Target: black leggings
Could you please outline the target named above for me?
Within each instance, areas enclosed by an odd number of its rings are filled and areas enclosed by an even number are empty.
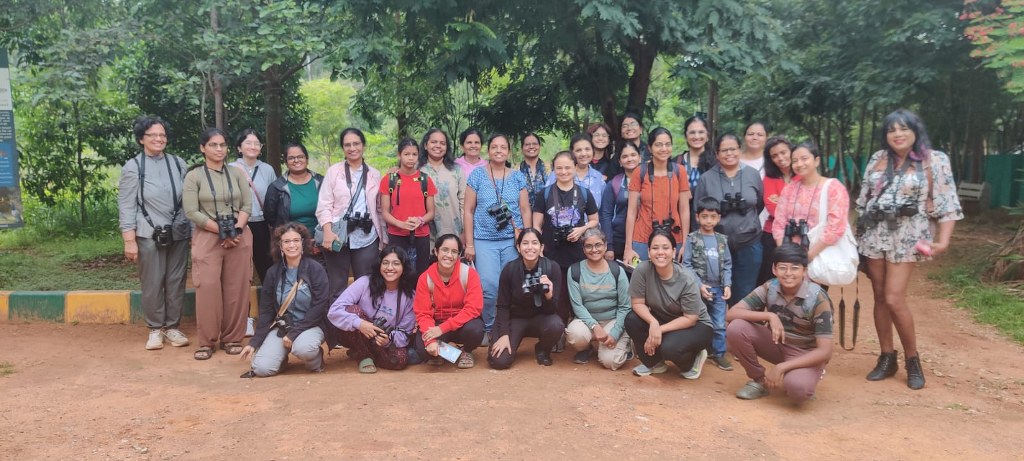
[[[565,330],[565,325],[557,314],[539,314],[529,318],[510,318],[509,335],[511,352],[505,351],[496,357],[492,356],[488,350],[488,362],[493,369],[508,369],[515,360],[517,351],[523,338],[527,336],[540,338],[534,351],[551,351]],[[491,338],[491,348],[499,338]]]
[[[270,227],[265,221],[253,222],[249,221],[248,225],[253,237],[253,244],[252,249],[254,269],[259,276],[261,284],[265,279],[266,273],[272,265],[273,261],[270,254]]]
[[[408,254],[415,250],[415,267],[417,279],[429,267],[430,261],[430,236],[425,236],[412,238],[408,235],[399,236],[389,232],[389,245],[403,248]]]
[[[649,336],[649,324],[642,319],[634,312],[629,312],[625,318],[624,327],[635,345],[634,349],[640,360],[647,368],[652,368],[662,361],[673,361],[681,371],[689,371],[692,367],[697,356],[701,351],[710,347],[714,330],[709,326],[698,321],[694,326],[690,328],[663,333],[661,344],[657,349],[654,355],[649,355],[645,352],[643,347]]]
[[[462,345],[461,349],[465,352],[471,352],[480,346],[482,342],[484,334],[484,328],[483,321],[478,317],[469,321],[460,328],[441,335],[438,340],[446,342],[454,342]],[[430,357],[427,353],[425,347],[422,337],[422,332],[413,334],[414,345],[422,361]]]
[[[347,244],[338,252],[324,250],[324,259],[325,257],[330,290],[330,299],[332,303],[348,285],[350,271],[354,279],[370,274],[379,254],[379,239],[375,241],[362,249],[351,250]]]

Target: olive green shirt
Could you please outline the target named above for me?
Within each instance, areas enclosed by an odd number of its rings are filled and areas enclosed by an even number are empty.
[[[209,180],[206,174],[207,170],[204,164],[189,170],[184,177],[183,209],[187,217],[198,227],[203,228],[209,219],[215,219],[218,213],[225,215],[229,214],[236,217],[241,212],[251,213],[252,207],[252,193],[247,181],[245,172],[236,167],[230,166],[225,166],[229,171],[209,169]]]

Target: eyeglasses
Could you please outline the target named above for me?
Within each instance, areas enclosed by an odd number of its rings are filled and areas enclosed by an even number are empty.
[[[244,146],[246,146],[259,148],[263,147],[261,143],[257,141],[246,141],[241,144]]]
[[[597,242],[599,243],[589,244],[585,244],[583,248],[584,248],[585,251],[590,251],[603,249],[606,247],[606,243],[602,242]]]
[[[284,246],[300,244],[302,243],[302,239],[284,239],[282,240],[281,241],[281,245]]]
[[[673,143],[669,142],[659,142],[661,143],[656,143],[652,144],[652,147],[657,148],[671,148]]]
[[[457,256],[459,254],[459,250],[457,249],[452,249],[444,247],[441,248],[436,251],[440,255],[453,255]]]
[[[394,267],[398,268],[402,267],[402,262],[400,261],[391,261],[385,260],[381,262],[381,267]]]
[[[346,149],[359,147],[363,145],[361,142],[352,142],[350,143],[345,143],[341,146]]]
[[[639,123],[634,121],[635,122],[627,122],[620,125],[624,128],[636,128],[640,126]]]
[[[738,152],[741,149],[737,148],[726,148],[724,149],[720,149],[719,152],[722,153]]]
[[[776,264],[774,267],[775,270],[780,273],[795,273],[804,269],[804,266],[800,265],[782,264]]]
[[[285,159],[289,162],[295,162],[304,161],[306,157],[302,156],[290,156]]]
[[[229,146],[225,143],[208,143],[204,146],[214,149],[225,149]]]
[[[602,132],[596,132],[591,135],[593,139],[594,138],[608,138],[609,136],[609,134]]]
[[[167,139],[167,135],[164,133],[144,133],[144,137],[162,139]]]

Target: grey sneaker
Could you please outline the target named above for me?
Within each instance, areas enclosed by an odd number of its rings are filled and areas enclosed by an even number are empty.
[[[150,329],[149,336],[146,345],[146,350],[158,350],[164,348],[164,335],[160,329]]]
[[[681,377],[691,380],[695,380],[699,378],[701,374],[703,366],[708,357],[707,350],[702,350],[695,360],[693,366],[690,370],[681,373]]]
[[[164,336],[171,345],[175,347],[181,347],[188,346],[190,343],[187,337],[181,332],[178,329],[172,328],[164,331]]]
[[[649,368],[642,363],[636,366],[631,372],[636,376],[648,376],[652,374],[659,374],[664,373],[668,370],[668,366],[663,361],[656,364],[653,368]]]
[[[490,342],[492,333],[490,332],[485,332],[482,340],[481,345],[482,347],[486,347],[490,346]]]
[[[731,362],[727,359],[725,355],[721,356],[715,356],[709,357],[715,365],[722,370],[727,371],[733,371],[734,368]]]
[[[752,380],[746,383],[736,394],[737,398],[745,400],[755,400],[770,394],[764,385]]]
[[[254,334],[254,325],[255,319],[251,317],[250,317],[248,318],[247,319],[247,323],[246,332],[244,336],[247,337],[252,337]]]

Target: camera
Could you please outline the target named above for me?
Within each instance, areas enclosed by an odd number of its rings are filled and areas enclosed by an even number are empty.
[[[496,229],[500,231],[504,229],[511,222],[512,218],[511,212],[506,204],[501,202],[492,205],[487,209],[487,213],[493,217],[496,221]]]
[[[157,247],[165,247],[170,246],[173,242],[172,232],[170,224],[160,226],[154,226],[153,239]]]
[[[240,230],[236,227],[237,223],[237,219],[232,215],[222,215],[217,217],[216,221],[218,226],[218,235],[221,240],[233,239],[239,236]]]
[[[526,274],[522,287],[523,294],[530,295],[532,294],[534,299],[534,305],[537,309],[542,305],[543,296],[552,288],[549,284],[541,282],[542,273],[538,272],[534,274]]]
[[[731,193],[725,193],[722,201],[721,202],[721,210],[722,216],[732,212],[742,212],[749,206],[740,193],[733,194]]]
[[[785,237],[787,241],[794,237],[799,237],[801,246],[805,249],[809,249],[808,228],[806,219],[801,219],[798,221],[790,218],[785,228]]]
[[[276,334],[280,339],[286,336],[292,327],[292,323],[289,315],[283,315],[275,320],[271,328],[277,328]]]
[[[897,218],[902,217],[910,217],[916,215],[918,211],[917,207],[912,204],[904,204],[902,205],[889,205],[884,207],[876,206],[869,209],[865,216],[869,222],[868,225],[874,226],[881,222],[885,222],[890,229],[895,228],[897,224]]]
[[[373,222],[368,212],[366,213],[356,212],[351,214],[346,213],[346,215],[342,218],[346,221],[348,232],[350,233],[357,229],[361,229],[365,233],[369,233],[373,226]]]
[[[671,233],[677,233],[681,231],[680,226],[675,225],[674,219],[670,217],[668,219],[662,220],[652,220],[652,232],[659,231],[663,231]]]
[[[553,242],[558,243],[567,242],[569,235],[573,232],[573,227],[570,225],[563,226],[557,226],[553,227]]]

